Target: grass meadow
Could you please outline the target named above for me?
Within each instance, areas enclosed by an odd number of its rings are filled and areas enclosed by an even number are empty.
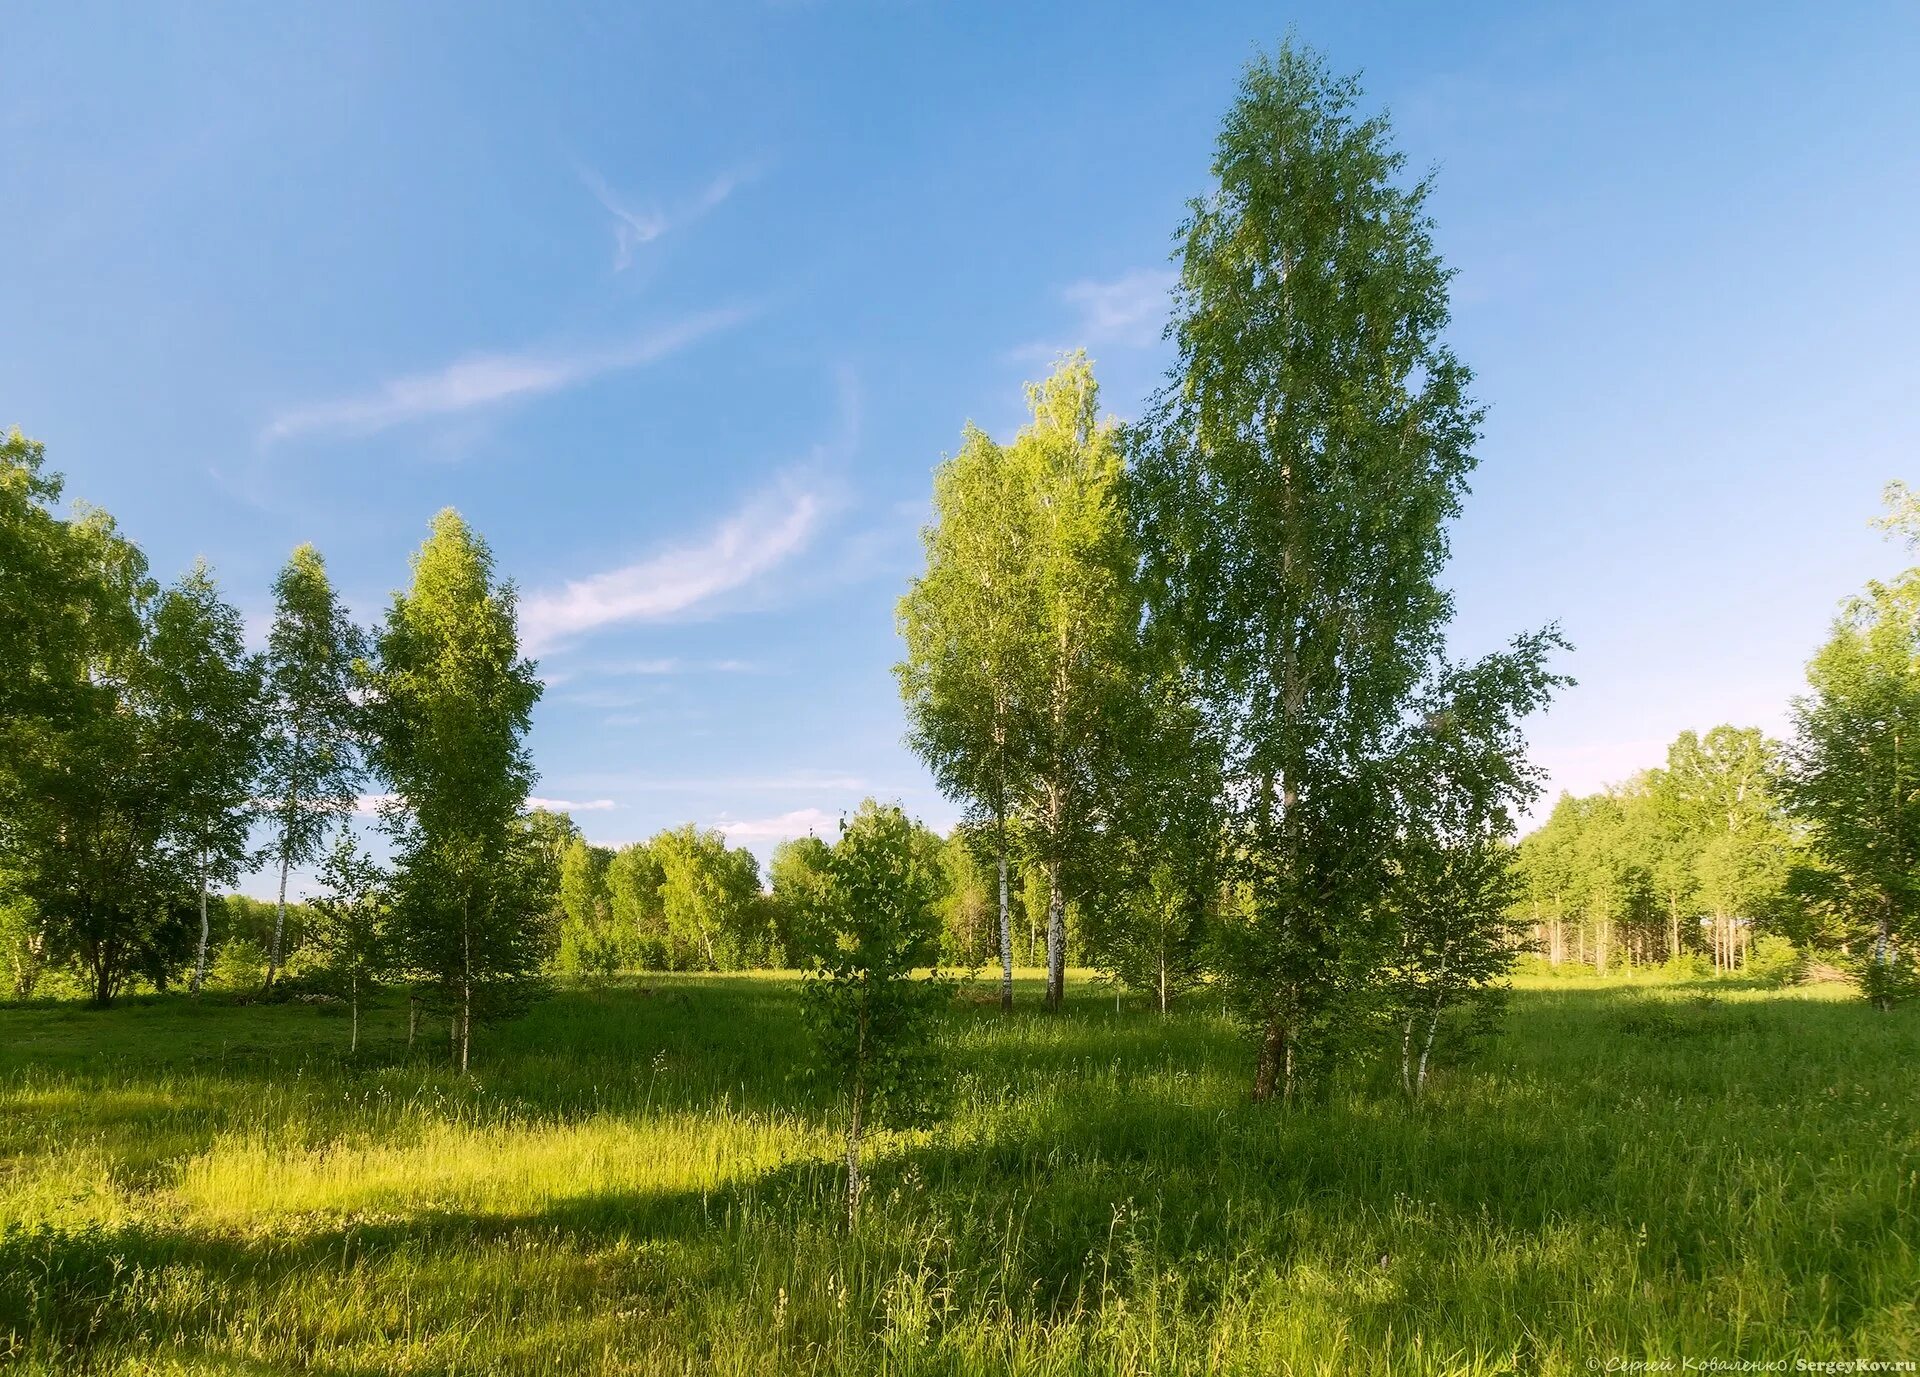
[[[374,1008],[360,1055],[349,1058],[343,1009],[164,995],[101,1011],[66,1003],[0,1008],[0,1364],[23,1372],[600,1373],[719,1372],[1574,1373],[1643,1361],[1912,1359],[1920,1354],[1920,1010],[1880,1014],[1825,986],[1785,990],[1523,978],[1502,1035],[1442,1074],[1420,1106],[1362,1079],[1292,1108],[1248,1104],[1243,1046],[1203,998],[1166,1020],[1079,981],[1063,1017],[1046,1017],[1031,979],[1012,1019],[964,995],[953,1016],[955,1112],[940,1130],[881,1139],[860,1225],[844,1225],[832,1108],[802,1080],[796,982],[783,976],[652,976],[562,992],[523,1021],[484,1032],[471,1076],[449,1071],[432,1041],[408,1056],[403,1000]]]

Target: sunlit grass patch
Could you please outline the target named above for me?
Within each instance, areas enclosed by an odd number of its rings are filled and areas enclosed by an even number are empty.
[[[806,1080],[791,978],[632,978],[573,990],[479,1041],[473,1075],[454,1075],[426,1027],[409,1053],[404,1004],[389,997],[372,1011],[358,1058],[328,1012],[291,1004],[206,1009],[164,999],[81,1020],[43,1007],[0,1012],[0,1332],[22,1370],[424,1372],[1583,1372],[1592,1356],[1914,1356],[1920,1291],[1920,1108],[1912,1091],[1920,1021],[1812,992],[1562,980],[1523,983],[1504,1034],[1440,1076],[1418,1106],[1359,1076],[1292,1108],[1248,1103],[1246,1049],[1204,994],[1167,1020],[1082,983],[1062,1018],[1043,1015],[1027,982],[1014,1017],[961,1000],[950,1028],[952,1115],[941,1128],[880,1141],[862,1224],[845,1227],[832,1107]]]

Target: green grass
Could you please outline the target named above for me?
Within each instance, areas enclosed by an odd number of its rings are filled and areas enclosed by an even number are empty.
[[[661,977],[563,993],[522,1022],[484,1033],[469,1078],[404,1049],[404,1006],[377,1008],[360,1058],[347,1058],[343,1012],[159,997],[100,1012],[65,1003],[0,1009],[0,1350],[22,1371],[179,1372],[1586,1372],[1611,1360],[1920,1358],[1920,1017],[1880,1014],[1822,989],[1774,992],[1567,980],[1522,982],[1504,1036],[1440,1078],[1421,1107],[1360,1083],[1291,1110],[1246,1103],[1246,1060],[1229,1027],[1200,1009],[1163,1020],[1082,987],[1062,1018],[1040,1015],[1031,982],[1014,1019],[969,1002],[954,1015],[958,1111],[943,1130],[881,1141],[861,1226],[844,1228],[830,1110],[795,1077],[801,1051],[794,982],[782,977]]]

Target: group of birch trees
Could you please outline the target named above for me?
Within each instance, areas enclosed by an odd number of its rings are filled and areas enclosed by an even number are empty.
[[[1515,913],[1551,965],[1581,962],[1603,973],[1620,964],[1711,962],[1711,969],[1766,974],[1755,966],[1755,952],[1773,945],[1759,968],[1789,967],[1811,953],[1828,959],[1882,1008],[1920,993],[1914,953],[1920,948],[1920,566],[1877,581],[1845,603],[1828,639],[1808,664],[1808,688],[1790,707],[1791,735],[1784,743],[1755,728],[1715,727],[1703,736],[1686,731],[1669,748],[1666,764],[1589,797],[1562,796],[1545,825],[1520,843],[1522,887]],[[1912,546],[1920,541],[1920,502],[1903,484],[1888,487],[1886,513],[1878,522]]]
[[[1786,753],[1758,729],[1720,725],[1702,735],[1684,731],[1668,749],[1666,766],[1644,770],[1618,786],[1587,796],[1562,795],[1545,824],[1520,842],[1521,899],[1515,914],[1528,926],[1538,951],[1551,964],[1582,963],[1604,974],[1617,967],[1707,959],[1718,973],[1745,965],[1759,926],[1790,925],[1783,912],[1797,843],[1786,809]]]
[[[473,1020],[512,1006],[540,964],[548,869],[520,814],[531,774],[524,741],[539,684],[518,646],[513,588],[495,578],[487,545],[452,511],[440,514],[414,560],[412,581],[370,636],[348,617],[317,550],[299,547],[274,583],[275,615],[262,652],[248,650],[242,620],[202,562],[162,588],[140,550],[97,508],[60,512],[61,480],[46,468],[42,447],[14,431],[0,449],[0,906],[16,992],[29,994],[41,970],[68,968],[103,1005],[137,979],[161,989],[180,981],[197,991],[209,972],[209,893],[262,863],[277,871],[278,891],[264,983],[271,989],[284,972],[288,874],[327,857],[312,937],[355,988],[370,968],[404,975],[430,1004],[450,1010],[462,1057]],[[358,852],[343,827],[371,780],[387,785],[381,816],[396,859],[389,876]]]
[[[1172,373],[1137,425],[1100,419],[1091,365],[1076,354],[1030,392],[1032,422],[1004,446],[974,427],[937,471],[924,568],[900,606],[906,655],[898,671],[915,745],[945,789],[969,808],[970,832],[996,873],[1003,1004],[1012,1002],[1009,868],[1036,866],[1048,884],[1048,1004],[1060,1003],[1066,905],[1080,902],[1098,959],[1129,976],[1203,967],[1249,1027],[1257,1097],[1289,1094],[1384,1035],[1398,1044],[1411,1087],[1440,1024],[1491,990],[1508,958],[1509,845],[1517,813],[1538,791],[1517,727],[1561,682],[1547,663],[1561,640],[1547,627],[1481,660],[1456,664],[1445,651],[1453,600],[1439,583],[1480,425],[1467,370],[1445,343],[1448,274],[1432,245],[1427,180],[1408,180],[1384,119],[1360,114],[1358,86],[1291,46],[1250,66],[1217,142],[1212,184],[1179,231]]]

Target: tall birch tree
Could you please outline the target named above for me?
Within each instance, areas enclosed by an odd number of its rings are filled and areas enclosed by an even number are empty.
[[[282,967],[288,878],[291,869],[318,859],[332,830],[354,807],[362,774],[357,738],[355,662],[365,640],[334,593],[320,552],[308,543],[297,548],[273,584],[276,609],[267,649],[268,729],[265,739],[265,813],[271,826],[268,853],[278,867],[278,892],[266,983],[271,989]]]
[[[934,519],[924,530],[925,567],[899,605],[897,621],[907,652],[895,669],[909,719],[908,745],[924,760],[945,794],[962,802],[977,827],[969,834],[984,843],[996,871],[1002,1010],[1013,1008],[1013,951],[1009,894],[1010,816],[1025,765],[1018,753],[1027,737],[1022,676],[1038,616],[1036,590],[1026,574],[1023,553],[1028,540],[1027,513],[1007,452],[977,426],[967,425],[960,449],[934,471]]]
[[[533,663],[519,654],[516,589],[495,579],[490,549],[452,508],[435,516],[428,538],[414,558],[411,587],[393,598],[367,675],[369,739],[374,762],[397,796],[383,817],[396,848],[395,902],[399,941],[409,966],[424,978],[434,1002],[452,1013],[455,1056],[463,1072],[468,1067],[473,1022],[515,1013],[538,988],[537,972],[550,938],[545,920],[555,883],[553,864],[536,830],[521,819],[533,772],[525,738],[541,688]]]
[[[1381,953],[1383,909],[1394,866],[1381,844],[1393,820],[1392,740],[1424,677],[1438,658],[1453,604],[1439,582],[1483,414],[1469,397],[1470,372],[1446,344],[1449,275],[1432,243],[1427,180],[1408,182],[1384,117],[1362,117],[1356,81],[1333,76],[1315,54],[1286,45],[1249,66],[1217,141],[1211,192],[1192,203],[1177,254],[1180,274],[1172,332],[1179,360],[1147,423],[1137,462],[1139,538],[1154,609],[1193,668],[1224,756],[1235,894],[1222,983],[1253,1033],[1256,1099],[1287,1093],[1336,1054]]]
[[[1029,586],[1035,615],[1016,662],[1016,681],[1029,708],[1013,717],[1022,734],[1015,750],[1018,808],[1025,849],[1044,879],[1046,895],[1046,1006],[1057,1011],[1063,1001],[1069,883],[1097,833],[1096,805],[1114,769],[1123,699],[1129,690],[1138,615],[1133,601],[1132,556],[1121,499],[1124,465],[1118,426],[1098,415],[1098,387],[1084,351],[1064,357],[1046,380],[1027,388],[1032,420],[1007,451],[1027,537],[1018,553],[1017,576]]]
[[[254,815],[253,797],[260,764],[264,701],[261,662],[246,651],[240,614],[220,597],[207,565],[198,561],[178,584],[162,593],[155,608],[147,658],[156,734],[166,751],[173,842],[198,883],[199,932],[190,987],[197,994],[206,978],[209,941],[208,900],[212,884],[231,885],[249,862],[248,834]]]

